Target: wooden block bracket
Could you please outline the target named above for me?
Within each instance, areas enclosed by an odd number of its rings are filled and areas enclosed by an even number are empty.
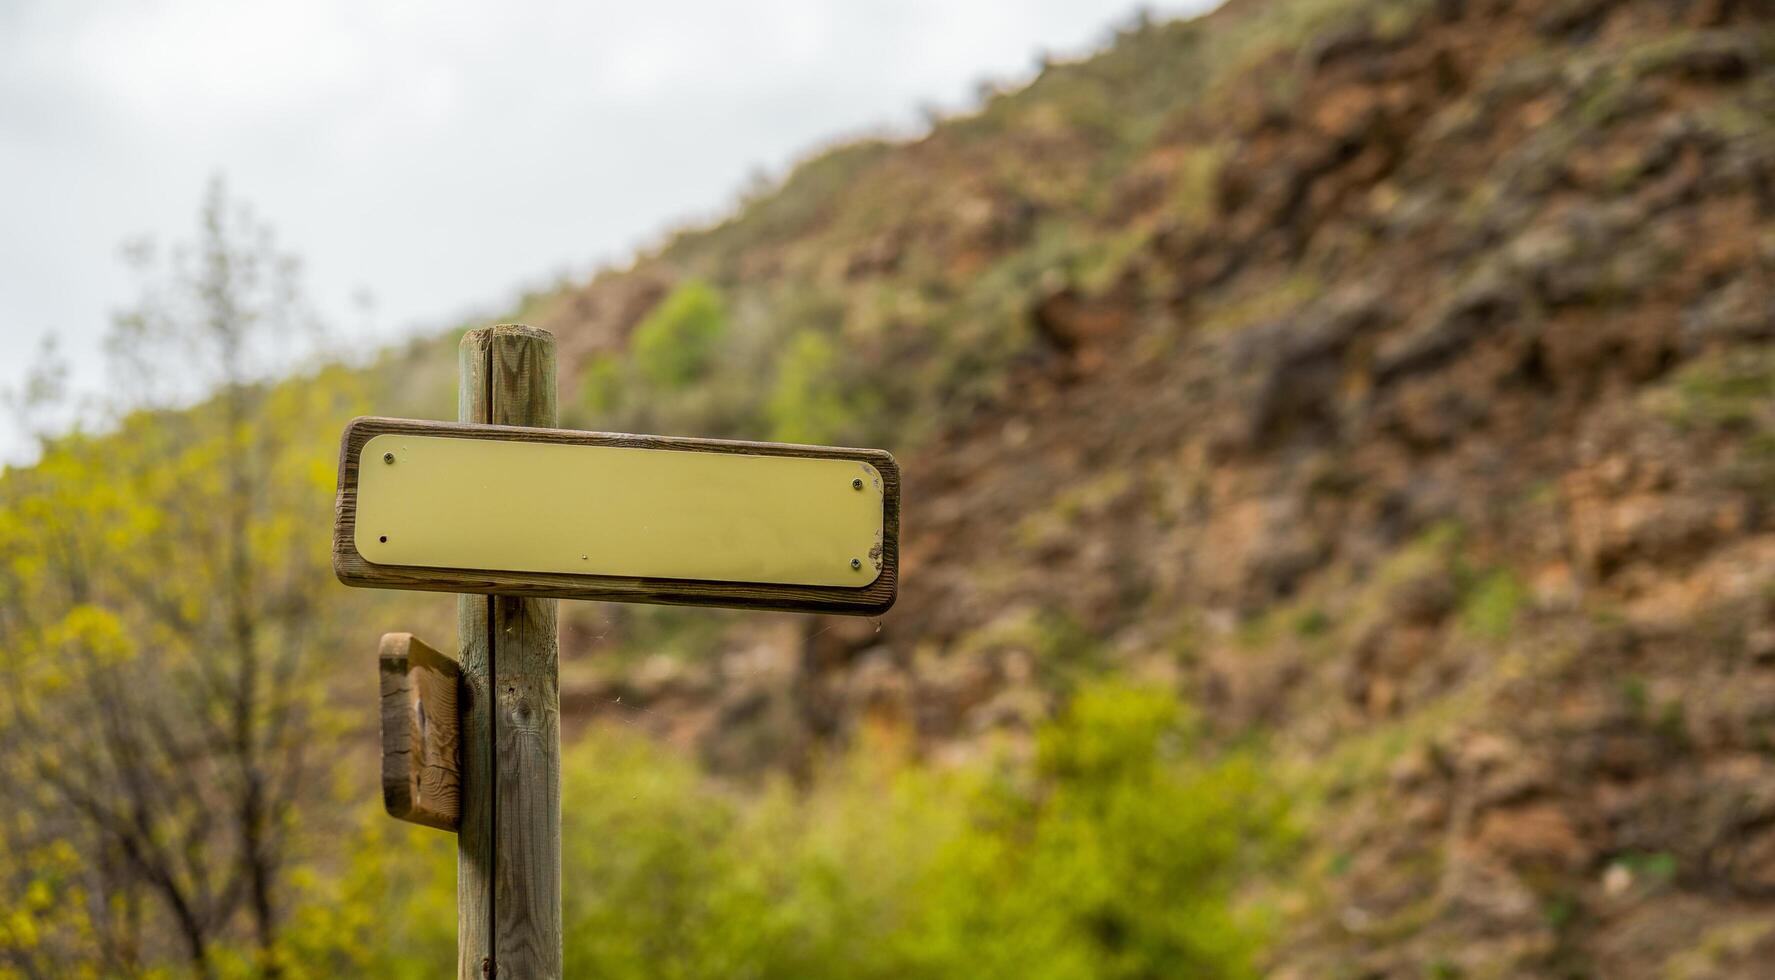
[[[389,633],[382,636],[379,657],[383,796],[387,812],[394,818],[455,832],[460,823],[461,767],[458,701],[460,670],[457,662],[407,633]]]

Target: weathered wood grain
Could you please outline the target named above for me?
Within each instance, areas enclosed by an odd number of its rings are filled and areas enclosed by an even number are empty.
[[[878,450],[616,434],[542,428],[498,428],[482,425],[361,417],[348,425],[342,438],[334,540],[334,568],[340,580],[353,586],[691,605],[707,605],[878,616],[892,606],[897,594],[901,480],[892,454]],[[857,460],[871,464],[881,473],[884,495],[881,574],[866,587],[794,586],[707,581],[435,568],[374,564],[365,559],[356,548],[357,479],[362,447],[371,437],[386,433],[444,436],[758,455],[815,457]]]
[[[464,676],[463,814],[459,834],[459,980],[490,977],[514,980],[557,980],[562,976],[558,652],[555,600],[511,596],[463,595],[459,597],[459,628]],[[469,332],[461,342],[459,415],[464,421],[498,425],[551,426],[556,420],[554,344],[551,334],[515,324]]]
[[[457,663],[408,633],[388,633],[382,637],[379,657],[383,796],[387,812],[394,818],[446,830],[456,831],[460,817],[460,748],[458,706],[459,669]]]
[[[494,639],[497,648],[494,699],[496,705],[494,760],[496,766],[494,920],[498,976],[514,978],[558,978],[562,976],[561,820],[557,608],[556,600],[492,596]]]
[[[491,617],[491,599],[485,595],[458,595],[458,631],[464,699],[460,712],[462,738],[462,811],[458,834],[458,980],[486,980],[494,975],[493,889],[495,852],[492,670]],[[471,331],[463,337],[459,351],[459,417],[466,421],[485,421],[491,394],[487,391],[489,331]],[[340,527],[345,516],[345,456],[341,456]],[[335,535],[335,567],[339,559],[339,536]],[[357,453],[349,455],[354,467]]]

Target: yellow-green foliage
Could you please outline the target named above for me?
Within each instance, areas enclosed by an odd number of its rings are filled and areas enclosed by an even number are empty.
[[[840,357],[826,334],[805,329],[792,337],[778,360],[777,373],[766,404],[772,438],[780,441],[804,443],[830,442],[854,431],[860,404],[867,400],[865,396],[847,391],[845,377],[839,373]]]
[[[1462,625],[1476,636],[1496,642],[1507,639],[1515,623],[1518,612],[1527,600],[1527,592],[1519,578],[1508,569],[1497,569],[1478,579],[1464,597],[1460,611]]]
[[[1737,442],[1732,461],[1722,470],[1724,484],[1766,500],[1775,492],[1775,352],[1765,347],[1722,352],[1699,358],[1679,371],[1674,379],[1645,396],[1654,411],[1684,432],[1694,436],[1727,437]]]
[[[1691,431],[1728,430],[1744,431],[1775,430],[1775,349],[1751,348],[1698,359],[1678,373],[1673,385],[1657,390],[1650,396],[1673,422]]]
[[[688,279],[671,292],[637,325],[623,350],[594,353],[579,370],[577,406],[568,406],[563,422],[566,426],[694,434],[717,437],[757,437],[746,425],[763,400],[756,355],[757,339],[751,332],[736,329],[725,296],[705,280]]]
[[[779,784],[757,796],[720,790],[679,755],[624,731],[595,732],[569,751],[563,767],[565,956],[570,974],[613,978],[790,977],[905,978],[1236,977],[1254,975],[1251,957],[1261,934],[1258,920],[1236,909],[1230,892],[1236,872],[1266,858],[1284,841],[1282,810],[1249,758],[1202,761],[1189,718],[1169,692],[1100,683],[1081,690],[1066,713],[1040,733],[1034,760],[997,759],[950,771],[915,765],[892,735],[877,732],[803,790]],[[293,930],[311,963],[331,963],[352,974],[405,977],[448,972],[449,933],[436,927],[453,900],[453,859],[439,834],[368,832],[358,840],[351,871],[329,906]]]
[[[706,283],[693,279],[677,287],[637,326],[630,341],[634,361],[643,378],[660,388],[670,390],[681,388],[702,378],[712,365],[718,347],[727,330],[727,314],[719,294]]]
[[[349,856],[342,870],[329,875],[304,874],[298,881],[300,899],[283,935],[289,980],[334,977],[376,977],[385,980],[425,980],[452,975],[455,963],[456,894],[455,887],[456,842],[453,835],[390,820],[377,804],[359,808],[357,834],[340,842],[342,853]]]
[[[70,435],[46,445],[37,465],[0,474],[0,805],[0,976],[160,976],[186,958],[168,918],[167,895],[206,896],[241,887],[242,842],[231,811],[245,766],[296,783],[279,765],[304,740],[331,730],[320,658],[335,655],[346,604],[318,601],[328,584],[326,537],[339,426],[362,406],[353,375],[330,371],[291,383],[236,393],[249,407],[254,427],[231,426],[219,400],[175,416],[147,411],[126,417],[111,436]],[[206,907],[209,970],[255,976],[242,902],[230,909]],[[306,862],[312,852],[298,843],[296,799],[284,791],[261,798],[275,809],[275,839],[291,858]],[[278,909],[295,905],[280,873],[273,887]],[[251,755],[221,738],[224,731],[250,741]],[[314,759],[307,772],[322,776],[332,763]],[[150,849],[140,871],[128,848]],[[255,680],[241,670],[251,661],[264,673]],[[248,638],[231,611],[252,625]]]
[[[1298,270],[1274,282],[1249,287],[1206,310],[1197,323],[1197,329],[1206,332],[1234,330],[1286,315],[1322,295],[1326,285],[1310,271]]]
[[[327,660],[343,653],[351,603],[331,591],[327,537],[339,425],[362,408],[360,374],[336,368],[274,384],[261,380],[256,355],[280,342],[300,310],[289,261],[216,184],[206,199],[196,246],[178,250],[166,276],[117,322],[126,372],[117,379],[148,393],[148,401],[124,404],[106,434],[75,432],[44,443],[37,465],[0,472],[0,976],[157,976],[175,968],[197,976],[270,976],[287,958],[279,933],[296,903],[294,883],[315,855],[303,830],[327,822],[322,789],[335,762],[312,744],[337,733]],[[205,400],[174,412],[153,399],[191,390],[157,383],[171,378],[208,388]]]
[[[1173,184],[1170,213],[1187,226],[1198,226],[1205,224],[1213,215],[1216,188],[1230,151],[1225,146],[1211,143],[1193,148],[1178,164]]]
[[[580,397],[586,409],[597,418],[617,409],[620,405],[622,378],[622,360],[609,352],[601,352],[590,357],[581,373],[580,382]]]

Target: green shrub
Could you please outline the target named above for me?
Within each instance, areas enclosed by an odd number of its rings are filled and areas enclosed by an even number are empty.
[[[720,296],[710,285],[698,280],[691,280],[680,285],[657,306],[636,328],[630,341],[634,362],[642,377],[665,391],[682,388],[702,378],[712,366],[720,344],[727,331],[727,314]]]
[[[1235,912],[1230,895],[1233,874],[1252,853],[1279,840],[1280,812],[1261,789],[1256,770],[1243,759],[1209,766],[1189,761],[1191,725],[1170,694],[1100,682],[1082,690],[1064,715],[1040,734],[1033,771],[986,777],[954,795],[938,793],[928,806],[936,813],[959,810],[967,815],[960,828],[943,839],[912,900],[908,925],[882,939],[905,950],[903,963],[883,963],[882,975],[1058,978],[1250,975],[1257,936],[1250,921]]]
[[[833,344],[824,334],[810,329],[795,334],[778,360],[776,378],[766,404],[772,438],[780,441],[803,443],[823,443],[835,441],[856,427],[858,412],[854,398],[847,396],[845,380],[838,374],[839,356]]]
[[[623,373],[621,360],[615,355],[606,352],[590,356],[580,376],[580,401],[595,420],[617,410],[622,404]]]
[[[913,763],[902,741],[891,734],[864,735],[853,753],[819,771],[806,789],[780,784],[748,797],[713,786],[686,757],[624,730],[596,731],[567,752],[563,765],[564,932],[568,973],[599,977],[1096,978],[1251,976],[1261,931],[1231,898],[1236,875],[1284,841],[1282,810],[1250,757],[1202,761],[1188,715],[1170,693],[1097,681],[1081,689],[1062,716],[1039,731],[1034,760],[997,759],[947,771]],[[414,975],[415,965],[448,962],[447,929],[402,930],[399,943],[376,944],[375,923],[437,920],[455,893],[448,848],[390,848],[384,832],[364,836],[337,902],[303,934],[309,961],[339,963],[362,975]]]

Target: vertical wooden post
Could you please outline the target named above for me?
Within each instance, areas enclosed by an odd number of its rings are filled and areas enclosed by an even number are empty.
[[[562,974],[558,653],[555,600],[460,594],[459,633],[463,679],[461,824],[459,831],[458,980],[559,980]],[[555,350],[551,333],[520,325],[502,325],[468,332],[460,347],[459,421],[551,427],[557,424]]]

